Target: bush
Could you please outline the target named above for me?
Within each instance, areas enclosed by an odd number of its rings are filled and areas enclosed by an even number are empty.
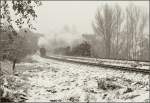
[[[110,90],[119,89],[122,87],[119,85],[115,84],[111,81],[108,80],[110,79],[104,78],[99,78],[98,80],[97,78],[98,88],[99,89],[106,90]]]

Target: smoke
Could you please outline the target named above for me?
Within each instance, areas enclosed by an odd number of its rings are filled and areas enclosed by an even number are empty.
[[[62,47],[66,47],[68,46],[73,47],[77,45],[83,41],[82,34],[78,32],[75,26],[74,25],[71,27],[67,25],[63,25],[65,26],[59,30],[55,31],[53,31],[51,30],[49,34],[45,34],[41,37],[40,38],[38,43],[39,47],[44,47],[49,51],[54,50],[56,48]]]
[[[38,45],[40,47],[46,47],[44,46],[48,45],[48,39],[44,36],[43,36],[39,38]]]

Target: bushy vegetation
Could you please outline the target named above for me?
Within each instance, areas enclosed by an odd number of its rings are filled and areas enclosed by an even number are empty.
[[[3,102],[21,102],[25,101],[27,96],[26,95],[27,89],[26,82],[18,77],[10,75],[4,75],[0,77],[0,101]]]
[[[54,52],[57,54],[69,55],[76,56],[86,56],[90,57],[91,55],[91,47],[89,43],[85,41],[73,47],[68,47],[70,46],[64,47],[56,48]]]
[[[91,56],[91,47],[89,43],[85,41],[84,42],[78,45],[73,48],[72,49],[72,50],[70,54],[78,56]]]

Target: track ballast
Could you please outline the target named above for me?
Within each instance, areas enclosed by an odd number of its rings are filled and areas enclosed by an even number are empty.
[[[106,59],[91,58],[83,57],[66,56],[65,56],[56,55],[54,56],[45,56],[45,58],[58,60],[61,61],[75,63],[87,65],[92,66],[97,66],[107,68],[113,69],[124,70],[130,72],[138,72],[146,74],[150,74],[150,64],[149,62],[131,61],[118,60]]]

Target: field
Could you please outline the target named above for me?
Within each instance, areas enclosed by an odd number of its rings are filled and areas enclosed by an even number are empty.
[[[147,75],[136,73],[131,73],[122,71],[114,70],[98,67],[92,67],[84,65],[67,63],[54,60],[46,59],[42,58],[38,56],[33,56],[32,60],[33,62],[31,63],[27,62],[18,64],[16,68],[17,68],[16,72],[17,76],[26,82],[27,91],[25,92],[27,93],[26,102],[81,102],[114,102],[112,101],[119,102],[144,102],[149,100],[149,78],[148,80],[149,75]]]

